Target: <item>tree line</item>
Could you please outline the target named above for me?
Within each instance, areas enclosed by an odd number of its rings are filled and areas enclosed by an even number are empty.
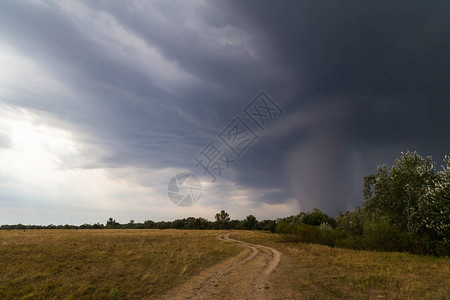
[[[286,242],[303,242],[323,244],[333,247],[387,251],[406,251],[417,254],[450,255],[450,157],[446,156],[441,170],[438,171],[431,157],[424,158],[415,152],[407,152],[400,155],[393,166],[382,165],[377,168],[377,173],[365,176],[363,191],[364,200],[361,206],[341,214],[334,219],[316,208],[309,212],[304,212],[284,218],[259,221],[251,214],[243,220],[231,220],[229,214],[223,210],[215,215],[215,221],[192,217],[168,221],[155,221],[149,220],[142,223],[135,223],[132,219],[129,223],[121,224],[110,217],[106,224],[60,225],[2,225],[0,229],[216,229],[261,230],[279,233]]]
[[[17,229],[102,229],[198,229],[196,230],[213,229],[242,230],[264,230],[274,232],[277,224],[277,220],[268,220],[258,221],[255,216],[251,215],[247,216],[244,220],[231,220],[229,214],[223,210],[215,215],[215,221],[210,221],[201,217],[190,217],[181,219],[177,219],[173,221],[157,221],[147,220],[142,223],[135,222],[134,220],[131,220],[127,223],[122,224],[111,218],[108,219],[105,224],[97,223],[93,224],[73,225],[65,224],[67,225],[26,225],[22,224],[8,225],[4,225],[0,226],[0,229],[6,230]]]

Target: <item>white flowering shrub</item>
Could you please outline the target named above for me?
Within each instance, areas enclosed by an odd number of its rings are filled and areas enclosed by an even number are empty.
[[[364,178],[364,195],[365,199],[364,208],[367,213],[372,217],[376,218],[381,216],[390,220],[395,226],[404,231],[410,231],[417,226],[417,207],[420,199],[428,190],[434,186],[437,176],[435,165],[432,161],[431,157],[424,158],[415,152],[407,152],[401,154],[400,158],[396,160],[396,164],[391,167],[384,165],[378,167],[378,173],[375,175],[369,175]]]
[[[433,184],[427,186],[425,193],[419,198],[418,204],[414,212],[416,221],[413,230],[417,232],[428,232],[436,236],[440,239],[446,240],[450,240],[450,157],[446,156],[444,160],[446,164],[442,171],[438,172]]]
[[[409,233],[405,237],[405,244],[412,244],[426,250],[419,250],[429,253],[448,253],[450,249],[446,249],[450,243],[450,157],[446,156],[444,160],[445,164],[441,171],[437,171],[431,157],[424,158],[415,152],[405,152],[401,156],[391,168],[385,165],[378,167],[378,174],[366,176],[364,180],[364,193],[365,201],[363,206],[364,224],[372,222],[377,225],[382,220],[393,226],[400,233]],[[363,231],[365,236],[380,234],[378,226],[370,232]],[[383,223],[385,228],[387,223]]]

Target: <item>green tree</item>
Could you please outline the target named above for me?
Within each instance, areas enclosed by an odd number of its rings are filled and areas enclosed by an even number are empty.
[[[348,211],[344,214],[340,213],[336,220],[337,224],[337,228],[350,234],[355,235],[362,235],[364,232],[364,227],[365,217],[363,211],[360,207],[356,207],[354,211]]]
[[[336,227],[336,221],[332,218],[327,215],[317,208],[313,208],[313,210],[309,212],[305,213],[300,213],[298,219],[300,220],[298,220],[301,224],[305,224],[313,226],[320,226],[320,225],[325,223],[332,227]]]
[[[256,229],[257,224],[258,222],[255,216],[251,215],[248,215],[244,221],[243,224],[243,229],[246,229],[251,230]]]
[[[228,213],[223,210],[221,210],[221,212],[216,214],[215,217],[216,222],[219,228],[222,229],[226,229],[229,227],[227,226],[230,221],[230,218]]]
[[[385,165],[379,166],[377,174],[364,176],[364,190],[363,190],[365,201],[363,206],[365,211],[369,213],[371,218],[377,218],[382,217],[387,218],[389,222],[403,231],[411,231],[416,225],[418,221],[416,212],[419,200],[425,193],[429,187],[433,186],[436,176],[435,164],[432,161],[431,157],[423,158],[415,152],[402,153],[400,158],[395,160],[396,164],[391,167]]]
[[[106,224],[106,227],[109,228],[116,228],[120,226],[121,225],[112,218],[109,218]]]
[[[136,225],[134,220],[130,220],[126,227],[131,229],[136,228]]]
[[[148,229],[153,228],[155,228],[155,222],[151,220],[145,220],[143,226],[144,224],[144,228]]]
[[[450,239],[450,157],[446,156],[444,159],[445,165],[442,171],[438,172],[432,185],[428,185],[426,191],[419,197],[417,206],[413,212],[413,216],[416,221],[412,226],[412,230],[419,233],[426,233],[440,240],[446,240]]]
[[[186,219],[177,219],[173,221],[172,222],[171,227],[177,229],[184,229],[186,225]]]
[[[266,230],[272,232],[272,233],[275,232],[277,224],[277,221],[275,220],[263,220],[262,222],[258,222],[257,227],[258,230]]]

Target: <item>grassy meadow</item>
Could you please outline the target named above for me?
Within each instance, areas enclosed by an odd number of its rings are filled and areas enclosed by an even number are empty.
[[[216,236],[224,231],[212,230],[104,230],[0,230],[0,299],[131,299],[156,298],[196,274],[239,253],[241,249],[238,245],[219,241]],[[409,299],[450,299],[450,259],[391,252],[358,251],[303,243],[285,243],[279,235],[255,231],[232,231],[232,237],[246,241],[270,246],[282,252],[282,261],[271,277],[271,289],[282,299],[302,298],[307,299],[362,298]]]
[[[224,243],[216,239],[219,231],[144,230],[1,230],[0,235],[0,299],[139,299],[156,297],[193,275],[210,266],[235,255],[242,250],[236,244]]]
[[[252,231],[237,232],[232,236],[244,241],[271,246],[285,254],[279,268],[274,272],[272,285],[281,287],[279,294],[283,294],[288,298],[296,298],[300,294],[302,299],[334,299],[338,298],[381,299],[450,299],[450,259],[446,257],[421,256],[406,253],[392,252],[383,252],[343,249],[314,244],[298,243],[287,243],[278,235],[268,233]]]

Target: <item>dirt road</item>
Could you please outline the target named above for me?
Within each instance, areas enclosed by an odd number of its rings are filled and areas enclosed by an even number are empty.
[[[181,286],[169,292],[165,297],[167,299],[260,299],[273,298],[269,296],[271,287],[268,280],[271,273],[278,265],[281,260],[281,256],[280,252],[270,247],[245,242],[230,238],[230,233],[225,233],[218,236],[217,238],[225,242],[239,243],[244,249],[240,254],[225,262],[211,268],[194,277]]]

